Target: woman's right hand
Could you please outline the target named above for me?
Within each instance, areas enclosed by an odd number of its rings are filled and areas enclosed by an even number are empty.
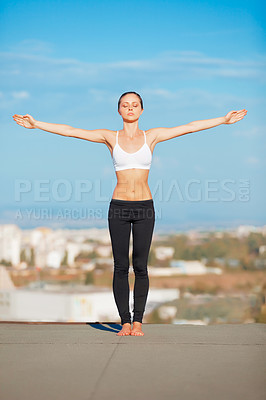
[[[17,124],[22,126],[26,128],[33,129],[35,128],[36,121],[32,116],[28,114],[24,115],[18,115],[17,114],[13,115],[13,117],[14,120]]]

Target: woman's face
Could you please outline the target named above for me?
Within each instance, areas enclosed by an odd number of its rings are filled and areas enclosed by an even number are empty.
[[[141,108],[141,105],[140,100],[138,96],[134,94],[128,94],[124,96],[123,96],[120,102],[119,113],[122,117],[124,121],[131,122],[138,120],[143,111]]]

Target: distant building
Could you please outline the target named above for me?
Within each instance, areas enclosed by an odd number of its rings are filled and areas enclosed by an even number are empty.
[[[229,266],[229,267],[236,268],[234,267],[239,267],[240,263],[241,262],[237,259],[232,258],[228,258],[226,261]]]
[[[109,246],[97,246],[96,250],[99,255],[103,257],[109,257],[111,254],[111,247]]]
[[[0,225],[0,263],[2,259],[3,260],[11,262],[12,265],[16,265],[19,264],[20,260],[21,237],[21,230],[14,224],[6,224],[4,225]]]
[[[195,260],[172,260],[170,263],[170,267],[177,273],[189,275],[200,275],[208,273],[222,274],[222,269],[218,268],[206,267],[201,261]]]
[[[259,246],[259,254],[262,254],[266,252],[266,245],[263,245]]]
[[[155,247],[155,255],[158,260],[163,260],[168,259],[173,257],[174,253],[174,249],[173,247],[165,246],[157,246],[159,247]]]
[[[237,238],[238,237],[243,237],[250,236],[248,235],[252,232],[257,232],[262,233],[265,237],[266,233],[266,225],[265,225],[262,227],[257,227],[253,225],[241,225],[235,230]]]
[[[81,285],[71,286],[50,285],[44,282],[38,282],[22,288],[15,288],[7,270],[4,266],[0,268],[0,320],[11,321],[47,321],[70,322],[112,322],[116,321],[120,323],[120,319],[111,288],[99,288]],[[151,312],[160,304],[177,299],[180,294],[178,289],[156,289],[150,288],[146,306],[146,314]],[[130,310],[133,311],[133,291],[130,291]]]
[[[15,289],[15,285],[14,284],[6,267],[1,265],[0,266],[0,290],[4,290]]]

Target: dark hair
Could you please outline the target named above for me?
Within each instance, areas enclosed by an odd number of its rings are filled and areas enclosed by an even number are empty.
[[[143,109],[143,101],[140,95],[137,93],[133,91],[128,91],[130,92],[126,92],[121,95],[118,102],[118,109],[119,111],[120,104],[122,97],[128,94],[134,94],[138,96],[141,104],[141,109]]]

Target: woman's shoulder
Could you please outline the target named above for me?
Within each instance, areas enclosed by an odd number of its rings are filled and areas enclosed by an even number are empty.
[[[113,145],[113,144],[116,139],[117,130],[112,130],[106,129],[105,132],[105,139],[107,144],[112,145]]]
[[[149,138],[150,143],[154,142],[155,141],[157,136],[157,132],[158,128],[151,128],[147,130],[145,130],[145,131],[147,138],[148,140]]]

